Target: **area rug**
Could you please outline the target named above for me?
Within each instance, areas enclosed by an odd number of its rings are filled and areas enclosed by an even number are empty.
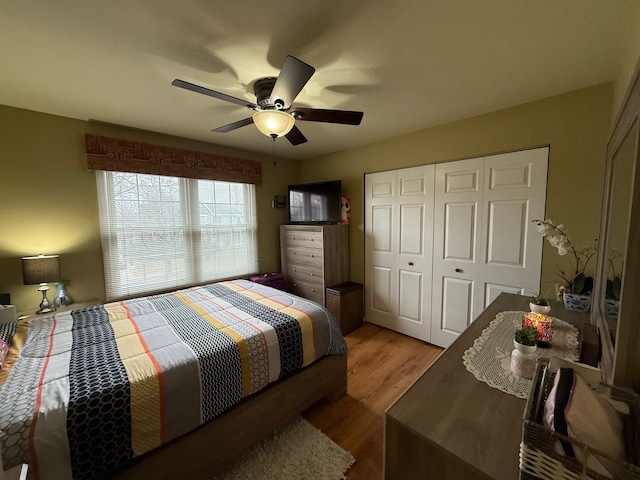
[[[287,479],[304,480],[335,480],[346,479],[346,472],[355,461],[352,455],[333,442],[333,441],[302,418],[298,418],[258,444],[225,472],[215,478],[215,480],[238,480],[242,479],[281,480]]]

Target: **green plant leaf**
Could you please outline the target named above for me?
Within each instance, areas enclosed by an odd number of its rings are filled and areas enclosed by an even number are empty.
[[[531,346],[536,344],[538,337],[537,330],[533,326],[529,326],[524,329],[519,329],[515,331],[515,341],[523,345],[527,345]]]

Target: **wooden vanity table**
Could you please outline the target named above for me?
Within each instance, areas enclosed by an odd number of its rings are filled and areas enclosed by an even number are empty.
[[[513,480],[519,477],[519,448],[522,432],[522,418],[526,400],[502,392],[475,378],[463,364],[463,354],[500,311],[528,311],[529,297],[502,293],[435,362],[386,412],[384,445],[385,457],[385,476],[386,480],[436,479],[440,480],[483,479]],[[590,320],[588,314],[567,311],[560,302],[553,302],[550,315],[573,324],[579,329]]]

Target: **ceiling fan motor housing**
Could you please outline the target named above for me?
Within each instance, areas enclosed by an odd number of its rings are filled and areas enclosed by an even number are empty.
[[[266,78],[261,78],[255,81],[254,86],[254,92],[256,96],[258,105],[263,109],[275,108],[279,110],[283,109],[284,105],[284,101],[280,99],[275,100],[274,104],[271,103],[270,97],[277,78],[275,77],[264,77]]]

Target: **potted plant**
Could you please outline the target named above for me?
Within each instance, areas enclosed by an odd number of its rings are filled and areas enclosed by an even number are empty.
[[[538,334],[534,326],[529,326],[523,329],[519,329],[515,331],[514,342],[514,349],[511,356],[511,369],[514,375],[525,378],[532,379],[535,372],[536,364],[536,345],[538,338]]]
[[[529,309],[530,307],[530,312],[535,313],[548,314],[551,308],[550,303],[551,298],[544,292],[539,292],[531,296],[530,295]]]
[[[585,312],[589,310],[591,301],[591,292],[593,288],[593,278],[586,273],[588,263],[597,252],[597,243],[584,247],[577,247],[573,245],[562,225],[555,225],[552,220],[533,220],[537,225],[538,233],[546,238],[551,245],[557,249],[559,255],[563,256],[569,253],[574,257],[569,268],[558,266],[558,275],[562,280],[558,293],[562,295],[565,306],[568,310]]]

